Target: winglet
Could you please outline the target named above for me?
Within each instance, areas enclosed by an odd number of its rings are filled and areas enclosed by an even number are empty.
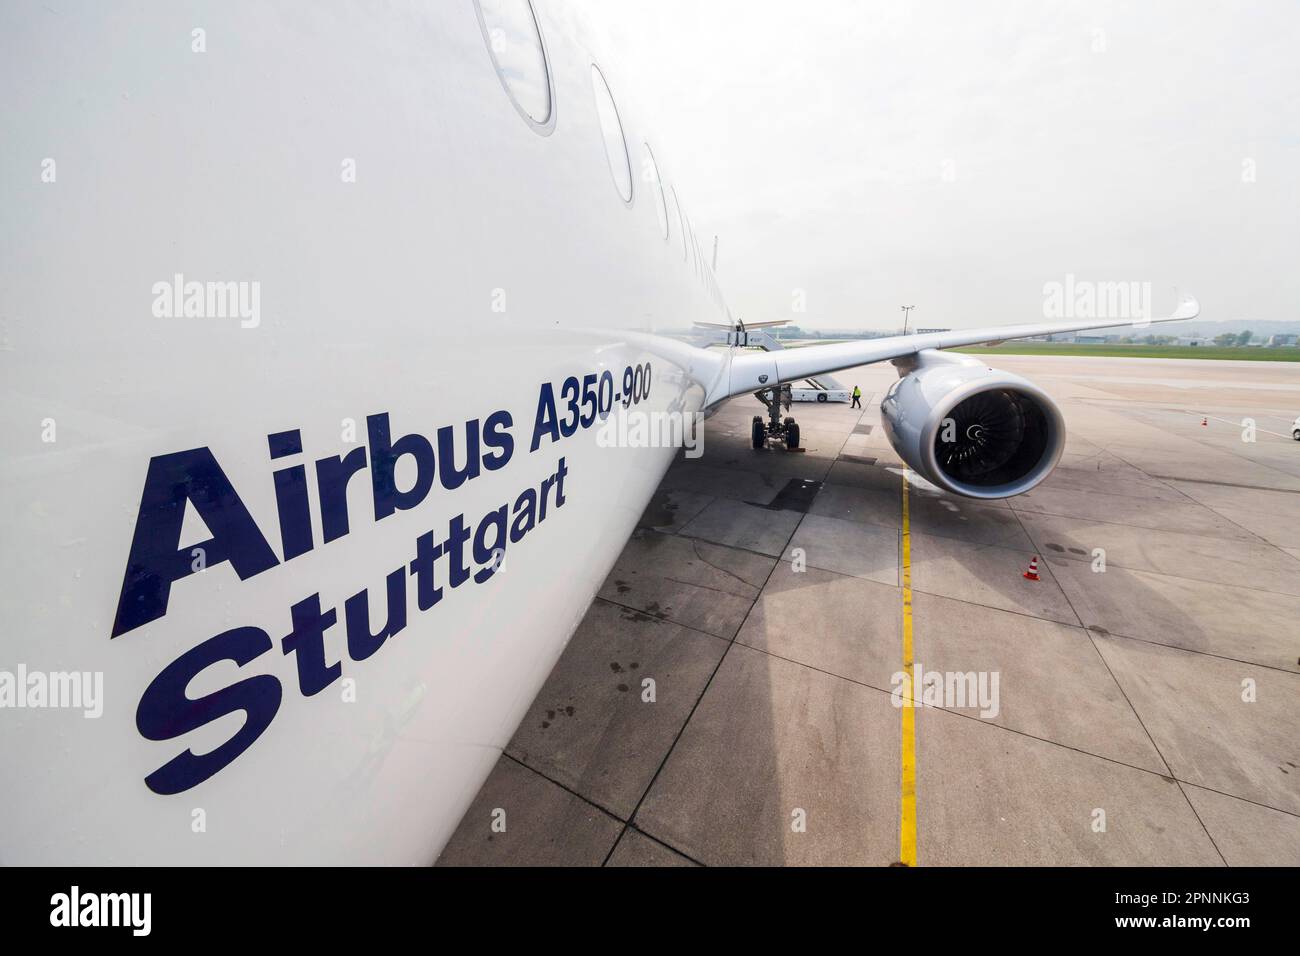
[[[1199,315],[1200,309],[1199,303],[1195,296],[1189,294],[1181,297],[1178,308],[1170,319],[1186,320],[1195,318]]]

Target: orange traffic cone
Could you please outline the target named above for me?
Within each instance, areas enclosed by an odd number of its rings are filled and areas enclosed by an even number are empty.
[[[1039,581],[1040,579],[1038,572],[1038,559],[1035,555],[1031,560],[1028,570],[1024,572],[1023,577],[1032,581]]]
[[[1203,417],[1201,425],[1204,427],[1208,427],[1208,419],[1207,417]]]

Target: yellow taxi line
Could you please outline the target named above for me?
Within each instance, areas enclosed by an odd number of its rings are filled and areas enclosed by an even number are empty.
[[[900,821],[900,848],[899,861],[905,866],[915,866],[917,860],[916,781],[915,734],[915,708],[913,704],[913,630],[910,564],[910,530],[908,476],[905,469],[902,481],[902,519],[901,554],[903,609],[903,671],[906,677],[903,692],[901,754]]]

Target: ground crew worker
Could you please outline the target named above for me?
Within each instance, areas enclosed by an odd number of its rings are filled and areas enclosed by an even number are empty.
[[[852,401],[851,408],[861,408],[861,391],[859,386],[855,385],[852,394]]]

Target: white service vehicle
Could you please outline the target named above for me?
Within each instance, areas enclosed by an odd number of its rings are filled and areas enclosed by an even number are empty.
[[[823,384],[823,379],[813,378],[792,385],[791,394],[793,401],[800,402],[817,402],[822,403],[831,402],[848,403],[851,399],[851,390],[842,386],[837,382],[832,386]]]

